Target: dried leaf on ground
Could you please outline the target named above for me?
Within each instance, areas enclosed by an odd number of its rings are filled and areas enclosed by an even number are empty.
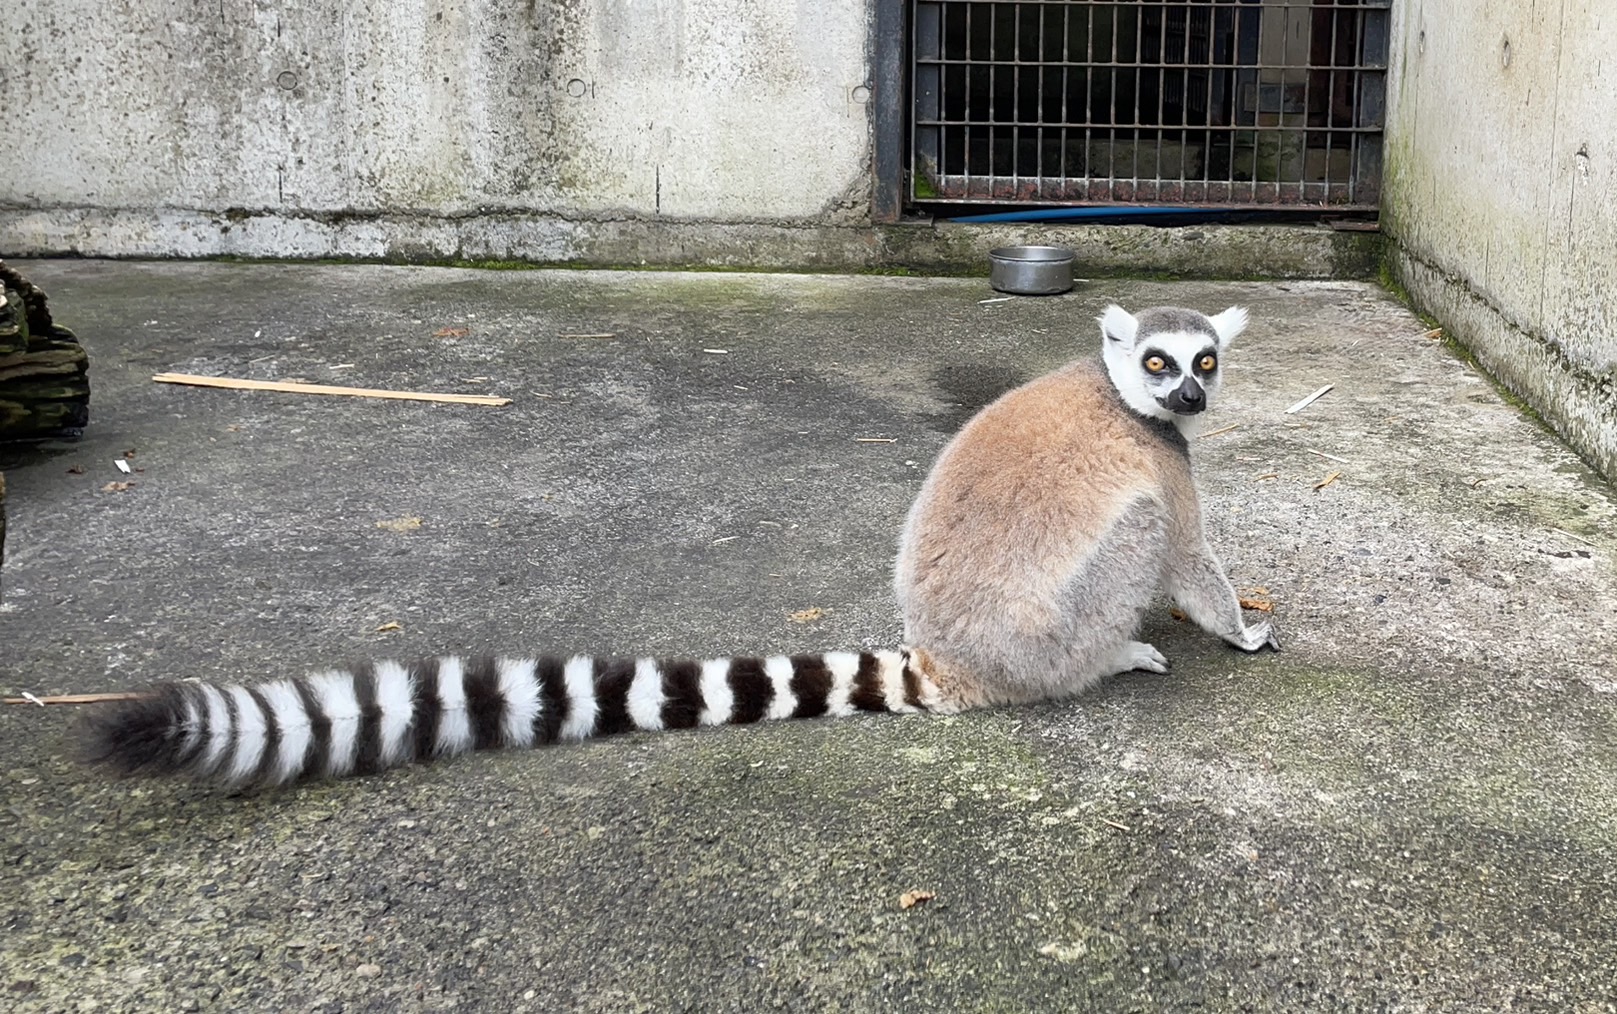
[[[469,328],[463,327],[443,327],[434,332],[431,336],[439,338],[458,338],[467,336],[469,333]]]
[[[1185,622],[1188,618],[1186,613],[1176,607],[1170,608],[1170,616],[1175,620],[1181,622]]]
[[[908,909],[927,902],[937,897],[935,892],[922,890],[912,890],[904,893],[899,900],[900,908]]]
[[[1261,599],[1247,598],[1243,597],[1238,600],[1241,607],[1245,609],[1255,610],[1273,614],[1274,608],[1274,603],[1266,599]]]
[[[390,621],[377,627],[375,632],[389,632],[403,630],[402,625],[396,621]]]
[[[825,614],[825,610],[819,607],[811,607],[788,614],[788,619],[797,623],[807,623],[823,618]]]
[[[381,529],[396,532],[404,532],[418,529],[422,527],[422,518],[412,516],[376,522],[376,526]]]
[[[136,483],[132,481],[113,481],[105,484],[101,489],[102,492],[121,492],[126,491],[133,487]]]
[[[1318,491],[1336,482],[1344,474],[1340,471],[1332,471],[1320,482],[1314,485],[1313,490]]]

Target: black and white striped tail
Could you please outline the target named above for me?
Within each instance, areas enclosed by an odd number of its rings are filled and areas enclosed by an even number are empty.
[[[88,760],[129,773],[184,774],[233,786],[276,785],[304,777],[342,777],[484,749],[523,748],[637,730],[657,730],[870,712],[916,712],[937,706],[936,690],[905,651],[884,651],[690,661],[586,657],[525,659],[441,657],[405,664],[390,662],[245,686],[182,682],[160,683],[148,696],[111,705],[89,715]]]

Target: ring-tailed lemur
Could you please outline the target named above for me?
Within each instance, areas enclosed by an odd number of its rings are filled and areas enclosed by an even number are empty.
[[[128,772],[184,773],[236,786],[281,784],[303,776],[342,776],[486,748],[520,748],[623,732],[870,712],[948,712],[1073,695],[1109,674],[1136,669],[1164,672],[1168,663],[1152,646],[1131,639],[1154,595],[1165,589],[1195,623],[1246,651],[1279,646],[1268,622],[1245,625],[1237,597],[1206,541],[1184,433],[1218,393],[1221,355],[1246,324],[1246,310],[1233,307],[1211,318],[1190,310],[1157,307],[1133,316],[1113,305],[1101,317],[1104,368],[1081,361],[1011,391],[979,412],[943,449],[907,518],[894,576],[908,648],[892,651],[690,661],[590,658],[435,658],[408,665],[386,662],[304,677],[237,686],[170,681],[141,697],[90,714],[88,758]]]

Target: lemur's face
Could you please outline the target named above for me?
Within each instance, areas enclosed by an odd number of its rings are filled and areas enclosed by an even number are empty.
[[[1217,395],[1220,383],[1222,353],[1245,325],[1246,310],[1234,307],[1212,318],[1193,311],[1174,308],[1152,308],[1135,317],[1114,306],[1101,319],[1105,343],[1104,356],[1113,382],[1129,407],[1146,416],[1168,420],[1193,416],[1205,411]]]
[[[1135,356],[1142,386],[1158,405],[1177,415],[1194,415],[1206,409],[1219,384],[1219,352],[1215,336],[1193,332],[1170,332],[1152,335],[1136,345]]]

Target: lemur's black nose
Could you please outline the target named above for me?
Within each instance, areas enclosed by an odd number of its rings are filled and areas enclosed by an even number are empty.
[[[1205,407],[1205,397],[1201,386],[1191,379],[1187,378],[1167,396],[1167,406],[1169,410],[1179,414],[1194,414],[1203,411]]]

